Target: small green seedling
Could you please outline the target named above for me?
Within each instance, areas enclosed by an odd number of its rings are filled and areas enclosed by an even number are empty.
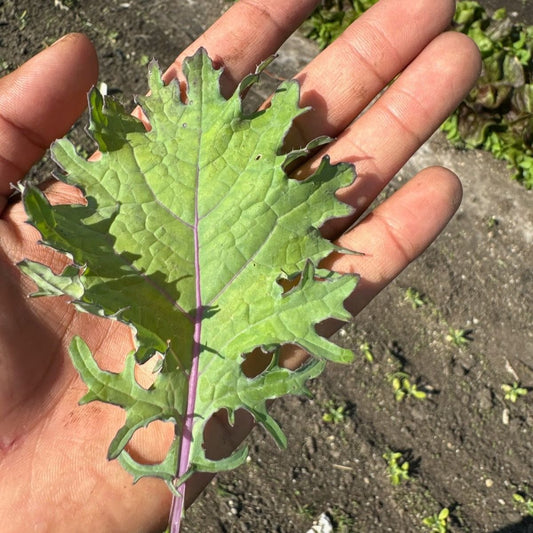
[[[235,497],[236,495],[228,486],[222,483],[218,483],[215,490],[217,495],[220,497],[227,498]]]
[[[148,55],[144,54],[142,54],[138,60],[138,64],[142,67],[143,67],[149,64],[150,60],[150,58]]]
[[[347,416],[347,410],[348,410],[346,405],[336,405],[333,401],[329,400],[325,405],[326,411],[322,416],[322,419],[324,422],[336,424],[343,423]]]
[[[491,216],[490,216],[488,220],[487,225],[489,231],[493,231],[499,224],[499,220],[493,215]]]
[[[405,460],[401,452],[388,451],[382,456],[387,462],[387,469],[392,485],[397,486],[404,481],[408,481],[410,479],[409,470],[409,462]]]
[[[527,389],[520,386],[518,382],[513,382],[513,385],[506,384],[502,384],[501,387],[505,394],[504,399],[515,403],[519,397],[527,395],[528,391]]]
[[[471,331],[469,330],[461,329],[449,328],[449,332],[447,336],[446,335],[446,340],[452,344],[458,347],[464,347],[469,344],[472,340],[471,335],[470,337]]]
[[[396,401],[400,402],[409,396],[419,400],[423,400],[427,397],[427,393],[419,389],[416,384],[411,382],[411,376],[405,372],[396,372],[389,375],[388,378],[392,385]]]
[[[354,519],[343,509],[336,506],[328,510],[328,515],[330,516],[334,529],[332,530],[338,533],[347,533],[353,530],[354,523]],[[327,529],[325,528],[319,531],[327,531]]]
[[[371,350],[371,345],[367,342],[363,342],[360,346],[360,350],[365,359],[370,363],[374,363],[374,356]]]
[[[410,287],[406,289],[404,296],[404,300],[411,304],[412,308],[416,309],[423,306],[427,303],[426,299],[420,292],[413,288]]]
[[[19,23],[19,27],[20,31],[24,31],[27,25],[28,21],[28,12],[29,11],[25,10],[18,16]]]
[[[530,516],[533,516],[533,500],[528,496],[521,493],[513,493],[513,501]]]
[[[298,514],[307,519],[312,519],[316,516],[317,512],[315,508],[312,505],[308,504],[304,504],[302,505],[298,504]]]
[[[445,507],[437,514],[427,517],[423,519],[422,523],[430,528],[430,533],[446,533],[448,524],[449,514],[449,509]]]

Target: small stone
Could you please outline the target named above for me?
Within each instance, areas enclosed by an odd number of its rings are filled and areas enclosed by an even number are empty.
[[[313,524],[312,528],[307,531],[307,533],[333,533],[334,529],[330,519],[326,513],[322,513],[319,517],[318,521]]]
[[[316,453],[317,449],[316,439],[312,436],[308,435],[305,439],[304,444],[305,451],[307,459],[310,459],[312,455]]]
[[[509,423],[509,410],[508,408],[504,408],[502,412],[502,422],[504,425],[508,425]]]

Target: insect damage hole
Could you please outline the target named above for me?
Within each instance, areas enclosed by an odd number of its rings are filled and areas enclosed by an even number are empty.
[[[277,366],[293,371],[296,370],[306,363],[309,356],[307,352],[298,345],[293,343],[282,344],[277,352],[273,351],[266,352],[259,347],[244,356],[244,360],[241,365],[241,370],[248,378],[252,379],[258,376],[267,369],[272,362],[273,357],[277,357]]]
[[[173,422],[167,422],[159,420],[151,421],[146,427],[137,429],[126,446],[126,450],[134,460],[142,464],[149,465],[161,463],[167,455],[175,435],[175,426]],[[150,454],[146,455],[146,450],[150,450]]]
[[[158,373],[154,371],[156,367],[160,362],[159,356],[154,356],[146,362],[142,364],[136,364],[134,370],[135,380],[139,386],[147,390],[152,386],[156,379],[158,375]]]
[[[244,359],[241,365],[241,369],[247,378],[253,378],[257,376],[267,369],[271,362],[274,355],[273,351],[267,352],[263,351],[259,346],[252,351],[243,356]]]
[[[248,433],[255,422],[252,414],[243,409],[238,409],[235,413],[233,425],[230,423],[227,410],[223,408],[212,415],[206,423],[204,430],[204,450],[206,458],[213,461],[224,459],[230,456]]]

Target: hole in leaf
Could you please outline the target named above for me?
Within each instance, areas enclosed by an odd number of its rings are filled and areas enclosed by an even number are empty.
[[[219,460],[230,456],[244,439],[252,428],[254,423],[254,418],[247,410],[240,409],[235,412],[235,425],[233,426],[229,423],[228,414],[226,409],[221,409],[214,414],[207,422],[204,429],[204,448],[206,457],[211,460]]]
[[[256,377],[266,370],[271,363],[275,353],[275,351],[265,352],[259,347],[244,356],[244,360],[241,365],[241,369],[245,376],[251,379]],[[281,367],[291,370],[296,370],[306,363],[309,356],[307,352],[298,345],[289,343],[281,346],[279,352],[277,364]]]
[[[141,365],[136,363],[134,371],[135,379],[139,385],[145,389],[149,389],[154,382],[158,375],[158,373],[153,371],[156,366],[160,361],[160,356],[155,355],[145,363]]]
[[[273,352],[264,352],[259,346],[244,356],[244,360],[241,365],[241,369],[247,378],[254,378],[260,374],[268,367],[272,360]]]
[[[155,420],[143,428],[138,429],[126,446],[126,450],[134,460],[142,464],[156,464],[161,462],[165,459],[174,438],[174,423]]]
[[[298,345],[294,344],[285,344],[281,346],[279,358],[278,363],[280,367],[289,369],[293,371],[298,369],[306,363],[310,355],[302,348]]]
[[[300,283],[301,276],[302,275],[298,273],[297,275],[293,276],[285,277],[281,277],[276,280],[278,284],[282,287],[284,295]]]

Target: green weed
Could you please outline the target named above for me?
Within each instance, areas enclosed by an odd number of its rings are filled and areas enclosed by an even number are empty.
[[[316,516],[317,512],[315,508],[311,505],[309,504],[304,504],[302,505],[298,504],[298,514],[307,519],[312,519]]]
[[[218,482],[215,487],[215,490],[218,496],[222,498],[228,498],[235,497],[236,495],[228,486],[220,482]]]
[[[504,393],[504,399],[515,403],[519,397],[527,395],[528,391],[527,389],[520,386],[518,382],[513,382],[512,386],[511,384],[502,384],[501,387]]]
[[[391,382],[395,398],[399,402],[408,397],[412,397],[419,400],[423,400],[427,398],[427,393],[419,389],[416,384],[411,381],[411,377],[408,373],[401,371],[388,375],[388,380]]]
[[[389,451],[382,455],[387,463],[387,469],[392,485],[396,486],[400,484],[404,481],[408,481],[410,479],[409,470],[409,463],[403,456],[401,452]]]
[[[19,29],[21,32],[26,28],[28,21],[28,12],[29,11],[25,10],[18,16]]]
[[[437,514],[424,518],[422,522],[425,526],[428,526],[430,533],[447,533],[448,529],[447,530],[449,515],[449,509],[445,507]]]
[[[523,512],[530,516],[533,516],[533,501],[528,495],[521,492],[513,493],[513,500]]]
[[[472,341],[471,334],[471,330],[461,329],[449,328],[449,332],[446,336],[446,340],[450,343],[458,347],[464,347],[468,345]]]
[[[371,346],[368,342],[364,342],[360,344],[360,350],[363,356],[369,363],[373,363],[374,361],[374,356],[371,350]]]
[[[353,531],[354,519],[342,509],[338,507],[334,507],[328,511],[330,517],[333,524],[335,533],[348,533],[351,531]]]
[[[406,289],[404,296],[404,300],[411,304],[412,308],[416,309],[425,305],[427,302],[424,296],[414,288],[410,287]]]
[[[496,229],[499,224],[499,220],[493,215],[491,216],[490,216],[487,222],[487,226],[489,231],[492,231]]]
[[[336,424],[344,423],[348,414],[347,412],[348,410],[346,405],[338,405],[334,403],[331,399],[324,404],[326,411],[322,416],[322,419],[324,422]]]
[[[149,64],[150,60],[149,56],[145,54],[142,54],[139,59],[138,62],[138,64],[142,67],[143,67]]]

